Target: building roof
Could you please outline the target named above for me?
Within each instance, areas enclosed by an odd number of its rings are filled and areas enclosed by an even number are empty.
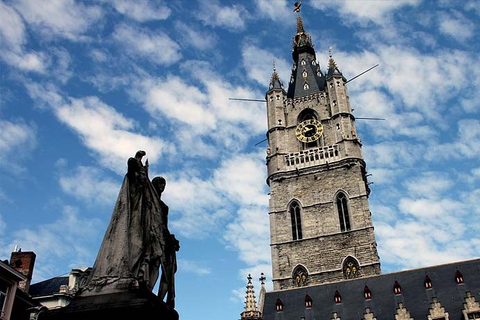
[[[31,285],[29,291],[29,292],[32,297],[36,297],[52,295],[58,293],[61,285],[68,285],[69,280],[69,276],[63,276],[59,277],[56,277],[40,282]]]
[[[434,299],[438,300],[448,313],[450,319],[462,319],[462,311],[467,291],[471,293],[477,302],[480,301],[480,259],[472,260],[405,271],[326,284],[279,291],[267,292],[263,310],[263,316],[265,320],[300,319],[310,320],[317,319],[332,319],[335,311],[341,320],[353,319],[358,320],[363,319],[368,307],[377,319],[394,319],[400,302],[409,312],[412,319],[426,319]],[[307,295],[312,299],[312,308],[306,308],[305,300]],[[394,294],[395,281],[401,286],[401,294]],[[335,294],[336,290],[341,295],[341,303],[335,303]],[[431,280],[432,288],[427,289],[425,283],[426,276]],[[278,300],[283,304],[283,311],[277,311]],[[364,298],[367,287],[371,294],[371,299]],[[461,273],[464,283],[458,283],[456,278]]]

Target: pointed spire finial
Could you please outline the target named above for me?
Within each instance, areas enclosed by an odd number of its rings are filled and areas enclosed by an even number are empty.
[[[263,272],[262,272],[260,277],[259,280],[261,283],[261,285],[264,285],[265,283],[266,278]]]
[[[332,51],[333,47],[331,45],[329,48],[329,57],[332,58]]]

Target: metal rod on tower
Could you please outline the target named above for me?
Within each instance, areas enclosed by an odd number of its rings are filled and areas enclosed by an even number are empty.
[[[229,100],[244,101],[259,102],[265,102],[266,100],[255,99],[251,99],[237,98],[229,98]]]
[[[344,83],[347,83],[357,78],[373,69],[377,67],[378,66],[380,65],[378,64],[377,64],[372,67],[361,73],[347,81]]]
[[[355,120],[386,120],[383,118],[378,118],[362,117],[355,117]]]

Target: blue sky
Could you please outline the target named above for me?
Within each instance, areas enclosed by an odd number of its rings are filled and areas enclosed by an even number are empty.
[[[238,319],[244,307],[246,276],[250,271],[256,280],[263,271],[270,281],[271,277],[265,156],[266,144],[254,145],[265,138],[266,112],[264,103],[230,101],[229,97],[262,99],[267,89],[275,58],[277,70],[285,85],[290,77],[292,40],[295,30],[296,14],[292,12],[294,1],[273,0],[218,1],[212,0],[146,1],[17,0],[0,2],[0,258],[7,259],[15,246],[38,253],[33,282],[68,273],[72,267],[92,266],[109,220],[126,168],[127,159],[141,149],[146,150],[152,176],[159,174],[167,178],[164,200],[170,207],[170,228],[181,242],[177,280],[177,307],[182,319]],[[383,273],[477,257],[480,245],[480,89],[480,1],[304,1],[302,8],[305,29],[311,34],[322,70],[327,69],[328,47],[347,80],[378,62],[379,67],[349,83],[350,100],[356,117],[380,117],[386,121],[356,121],[357,130],[362,139],[372,188],[370,202]]]

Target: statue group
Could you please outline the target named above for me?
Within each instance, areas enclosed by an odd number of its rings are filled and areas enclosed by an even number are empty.
[[[167,306],[173,309],[175,304],[175,293],[174,276],[177,268],[176,253],[179,249],[179,241],[168,231],[168,207],[161,199],[162,194],[165,189],[166,181],[163,177],[155,177],[151,182],[148,175],[148,160],[143,165],[142,158],[147,154],[143,151],[138,151],[134,157],[128,159],[128,170],[124,180],[109,224],[87,283],[81,290],[80,296],[86,296],[96,294],[106,294],[139,288],[152,291],[160,275],[158,297],[162,300],[166,299]]]

